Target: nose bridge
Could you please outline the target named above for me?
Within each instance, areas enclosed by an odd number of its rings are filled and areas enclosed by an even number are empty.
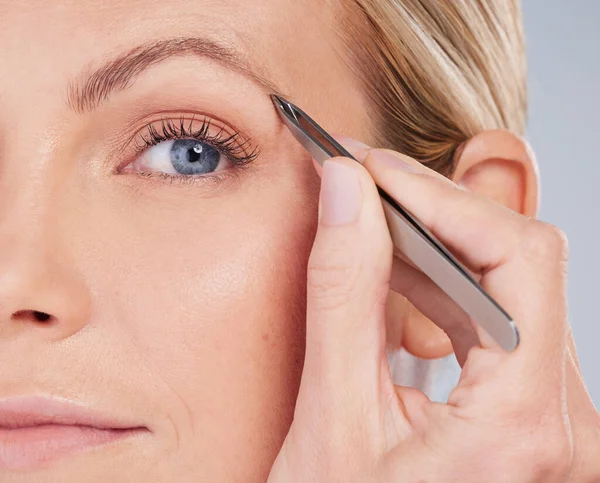
[[[77,187],[74,173],[67,168],[68,163],[61,162],[51,143],[42,141],[37,136],[37,143],[32,147],[26,136],[18,135],[10,138],[11,142],[5,143],[2,151],[9,156],[0,161],[2,165],[0,184],[0,340],[9,335],[43,327],[44,333],[55,339],[65,338],[81,329],[89,317],[89,294],[76,259],[76,254],[68,244],[77,229],[76,212],[68,207],[76,205]]]
[[[46,137],[33,134],[36,128],[28,124],[28,119],[24,117],[19,119],[17,126],[12,125],[8,133],[4,133],[0,161],[0,254],[6,254],[6,248],[10,248],[14,251],[32,245],[43,231],[47,241],[52,241],[50,227],[61,219],[57,213],[62,212],[63,220],[69,214],[64,210],[65,199],[68,194],[64,189],[61,193],[59,179],[63,178],[63,187],[68,186],[65,179],[68,175],[64,166],[54,153],[56,146]]]

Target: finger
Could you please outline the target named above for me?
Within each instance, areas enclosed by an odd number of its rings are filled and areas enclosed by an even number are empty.
[[[463,367],[469,351],[473,346],[480,344],[480,338],[476,326],[474,326],[470,317],[430,279],[418,269],[411,260],[407,259],[395,246],[390,285],[390,289],[406,297],[409,296],[411,304],[423,315],[429,319],[437,321],[437,325],[449,336],[458,362]],[[359,162],[363,163],[372,148],[365,144],[341,135],[334,135],[335,139],[347,149]],[[425,168],[424,171],[442,182],[455,186],[451,180],[436,172]],[[490,346],[497,346],[488,336],[487,340]]]
[[[430,279],[417,268],[415,264],[404,255],[398,248],[394,246],[394,256],[391,279],[391,289],[405,296],[410,291],[411,304],[423,315],[437,324],[449,337],[459,364],[463,366],[471,348],[482,343],[488,348],[498,348],[497,343],[477,325],[472,320],[467,314]],[[337,134],[335,137],[362,165],[372,148],[365,144]],[[445,176],[415,162],[411,168],[427,174],[448,185],[458,189],[458,186]],[[470,274],[479,282],[481,277],[475,273]]]
[[[565,270],[565,242],[559,231],[539,222],[527,219],[489,200],[458,188],[451,183],[429,175],[430,170],[412,159],[387,150],[372,149],[363,163],[378,184],[419,219],[472,270],[482,275],[481,283],[488,291],[515,319],[521,331],[521,347],[517,350],[518,356],[526,359],[532,372],[542,367],[557,371],[566,335]]]
[[[462,368],[466,360],[469,350],[480,343],[478,335],[470,317],[428,277],[419,270],[398,248],[394,246],[394,257],[390,282],[390,289],[398,293],[410,297],[411,304],[423,315],[430,320],[438,320],[438,326],[448,335],[452,334],[450,340],[458,362]],[[334,135],[335,139],[362,164],[372,148],[365,144],[342,135]],[[434,171],[430,171],[430,175],[435,177],[443,182],[454,185],[448,178]]]
[[[463,310],[444,292],[422,272],[401,260],[394,259],[391,277],[390,288],[406,297],[417,310],[430,320],[434,321],[450,338],[457,360],[462,367],[465,363],[469,350],[474,346],[479,345],[479,338],[473,326],[471,319],[467,313]]]
[[[382,376],[382,361],[385,357],[385,303],[389,287],[392,247],[383,212],[373,181],[365,169],[357,163],[347,158],[334,158],[323,165],[319,225],[309,260],[307,279],[307,334],[305,362],[301,384],[311,386],[310,394],[318,394],[321,401],[326,401],[328,413],[347,413],[364,414],[364,405],[374,404],[379,396]]]
[[[373,148],[359,141],[342,135],[335,134],[333,136],[337,142],[341,144],[356,160],[362,164],[364,163],[369,153]],[[421,166],[424,172],[437,179],[452,186],[457,186],[452,181],[443,175],[435,171],[428,168],[414,160],[413,161],[415,169],[420,169]]]
[[[427,412],[431,405],[431,400],[422,392],[414,388],[403,386],[395,386],[395,391],[398,397],[405,418],[410,424],[411,431],[400,435],[402,439],[407,439],[415,430],[419,432],[424,432],[427,426],[428,416]]]

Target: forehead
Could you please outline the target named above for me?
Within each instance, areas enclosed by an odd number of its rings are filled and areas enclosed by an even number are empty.
[[[171,38],[205,37],[237,50],[247,63],[303,105],[325,111],[317,116],[326,122],[328,106],[344,106],[346,110],[356,108],[357,116],[361,111],[360,102],[349,103],[348,99],[359,99],[359,91],[345,61],[344,48],[336,32],[338,14],[332,0],[143,0],[107,0],[101,1],[61,0],[0,0],[0,45],[9,47],[0,51],[1,71],[6,73],[0,80],[0,90],[18,91],[28,98],[57,93],[71,80],[140,45]],[[340,125],[332,119],[331,129],[342,129],[351,134],[355,130],[351,127]],[[354,119],[347,111],[343,117]]]

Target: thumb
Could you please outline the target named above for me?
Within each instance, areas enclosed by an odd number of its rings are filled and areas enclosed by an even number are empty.
[[[353,429],[348,417],[354,421],[373,416],[375,427],[382,386],[394,394],[394,390],[385,356],[385,305],[388,293],[392,259],[392,245],[381,204],[374,184],[369,174],[358,162],[345,158],[334,158],[326,161],[323,166],[319,213],[319,225],[309,260],[307,279],[307,305],[306,354],[298,403],[313,411],[319,405],[319,413],[323,418],[322,424],[330,426],[345,417],[345,423],[338,426]]]

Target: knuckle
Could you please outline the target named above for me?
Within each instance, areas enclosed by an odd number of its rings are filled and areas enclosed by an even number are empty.
[[[573,459],[573,446],[569,422],[564,417],[560,410],[540,407],[539,398],[537,403],[522,401],[520,414],[513,412],[512,427],[518,436],[519,441],[518,452],[522,465],[526,466],[543,481],[565,481],[565,477],[570,471]],[[528,398],[532,400],[536,398]]]
[[[544,477],[544,481],[565,481],[564,478],[569,472],[571,467],[573,455],[572,445],[569,438],[564,431],[558,430],[555,426],[552,431],[549,429],[542,431],[529,441],[529,454],[527,458],[537,474]]]
[[[526,250],[529,254],[533,254],[536,258],[545,259],[551,259],[565,261],[568,259],[568,239],[564,231],[553,225],[537,220],[531,220],[526,226],[523,237],[523,242]]]
[[[311,257],[308,264],[307,281],[307,288],[310,299],[319,309],[334,309],[346,305],[352,299],[358,279],[357,270],[337,257],[329,259],[326,257]]]
[[[445,202],[440,205],[437,211],[437,214],[440,220],[444,220],[446,222],[453,222],[455,219],[458,224],[456,213],[461,213],[468,212],[473,210],[473,200],[475,196],[473,193],[468,196],[464,196],[463,190],[457,186],[453,186],[451,193],[456,194],[456,196],[448,197],[448,187],[439,181],[436,187],[436,195],[446,198]]]

